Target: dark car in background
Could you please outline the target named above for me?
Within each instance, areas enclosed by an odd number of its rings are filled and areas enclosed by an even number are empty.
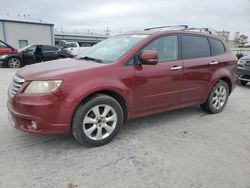
[[[16,52],[11,53],[6,56],[5,57],[2,63],[4,67],[14,68],[18,68],[22,66],[23,66],[40,62],[53,60],[61,58],[73,57],[73,56],[70,52],[65,49],[57,47],[58,46],[48,45],[31,45],[33,46],[28,46],[21,49]]]
[[[9,53],[16,52],[17,50],[8,44],[1,40],[0,41],[0,63],[3,62],[3,61],[7,56]]]
[[[249,81],[250,83],[250,54],[249,56],[245,56],[239,59],[238,64],[237,72],[238,76],[238,80],[241,85],[246,85]]]

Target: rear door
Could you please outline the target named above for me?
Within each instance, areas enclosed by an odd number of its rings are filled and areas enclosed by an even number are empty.
[[[182,56],[184,68],[183,77],[183,84],[182,88],[183,90],[182,94],[181,99],[182,104],[186,105],[191,104],[197,104],[203,101],[207,97],[208,93],[208,89],[212,78],[215,73],[219,68],[219,64],[216,58],[212,54],[210,44],[206,36],[190,34],[182,34],[181,38],[182,50]]]
[[[58,58],[58,54],[59,48],[55,46],[45,45],[42,46],[42,51],[43,61],[45,61],[54,60]]]
[[[179,105],[179,101],[180,97],[182,80],[183,69],[182,62],[180,59],[179,54],[178,35],[168,35],[156,39],[146,46],[143,50],[153,50],[157,51],[158,55],[159,63],[156,65],[139,65],[134,67],[136,68],[135,75],[135,91],[134,95],[135,105],[135,110],[139,113],[144,110],[146,114],[148,110],[159,110],[163,108],[167,109],[175,106]]]

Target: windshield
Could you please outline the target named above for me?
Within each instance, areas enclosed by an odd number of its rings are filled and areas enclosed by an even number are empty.
[[[30,47],[32,47],[30,45],[19,49],[18,52],[21,52],[29,48]]]
[[[81,59],[85,57],[96,59],[100,60],[105,63],[111,63],[118,60],[120,58],[127,52],[147,36],[148,35],[119,35],[121,36],[116,36],[105,40],[99,43],[88,49],[82,53],[76,58]]]

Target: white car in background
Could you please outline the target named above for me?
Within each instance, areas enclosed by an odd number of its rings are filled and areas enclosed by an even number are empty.
[[[65,42],[65,41],[61,43],[60,46],[66,49],[74,56],[76,56],[83,52],[90,47],[79,47],[81,46],[77,43],[79,42]]]

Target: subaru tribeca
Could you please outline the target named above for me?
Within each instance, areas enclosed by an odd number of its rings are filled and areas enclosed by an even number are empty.
[[[78,142],[85,145],[99,146],[108,143],[117,135],[125,120],[154,114],[195,105],[200,105],[202,109],[210,113],[218,113],[222,111],[228,101],[228,97],[235,87],[237,78],[236,74],[237,66],[237,59],[231,52],[224,41],[207,29],[201,29],[189,28],[185,26],[181,29],[167,28],[162,27],[145,29],[144,31],[124,34],[107,39],[90,48],[75,59],[64,59],[27,66],[17,71],[9,88],[8,95],[8,101],[9,119],[12,125],[21,130],[39,134],[73,134]]]

